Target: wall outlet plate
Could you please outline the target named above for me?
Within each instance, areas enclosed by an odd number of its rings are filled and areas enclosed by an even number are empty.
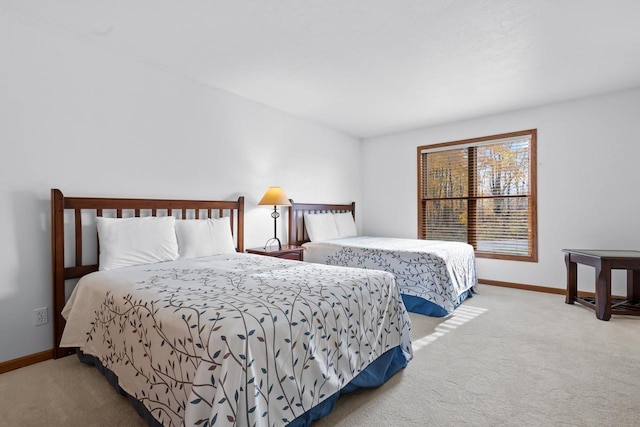
[[[48,308],[46,307],[42,307],[44,308],[40,308],[34,309],[33,318],[33,325],[36,326],[43,325],[48,323]]]

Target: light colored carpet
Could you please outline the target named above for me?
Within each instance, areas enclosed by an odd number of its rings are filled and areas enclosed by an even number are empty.
[[[433,318],[411,314],[415,357],[408,367],[377,389],[361,390],[342,396],[329,416],[314,423],[314,427],[349,426],[640,426],[640,317],[615,316],[608,322],[598,321],[593,311],[578,305],[565,305],[564,296],[480,285],[480,294],[467,301],[450,318]],[[145,424],[127,401],[116,393],[96,369],[81,364],[74,355],[63,359],[48,361],[0,375],[0,425],[17,426],[47,425],[52,426],[140,426]]]

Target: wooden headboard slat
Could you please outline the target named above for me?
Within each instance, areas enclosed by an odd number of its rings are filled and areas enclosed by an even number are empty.
[[[204,209],[233,210],[238,208],[238,201],[222,201],[167,199],[138,199],[116,198],[96,198],[68,197],[64,196],[65,209],[119,209],[132,210],[136,209],[149,210],[153,211],[157,209]],[[213,203],[216,207],[211,207]]]
[[[75,230],[76,228],[75,235],[75,265],[77,266],[82,264],[82,229],[81,214],[81,210],[75,208]]]
[[[158,216],[158,212],[164,213],[168,216],[172,215],[174,210],[182,212],[182,219],[187,218],[187,211],[195,211],[195,218],[199,218],[199,209],[208,211],[210,216],[212,211],[217,210],[222,218],[226,212],[230,218],[232,232],[236,239],[238,252],[244,252],[244,197],[240,197],[235,201],[180,200],[160,199],[101,198],[87,197],[65,197],[59,189],[51,189],[51,235],[53,302],[54,356],[56,358],[71,354],[74,350],[59,347],[65,323],[61,313],[66,301],[65,281],[71,279],[76,279],[99,269],[96,263],[82,265],[83,261],[83,220],[87,217],[85,211],[90,211],[93,216],[103,216],[104,211],[115,212],[117,218],[121,218],[124,212],[133,212],[137,218],[143,212],[151,212],[151,216]],[[75,248],[74,266],[65,267],[65,224],[64,219],[65,211],[72,211],[74,228],[73,237]],[[99,260],[99,242],[95,248]]]
[[[306,233],[304,219],[304,213],[328,213],[351,212],[355,220],[355,202],[348,204],[332,204],[310,203],[296,203],[290,198],[290,205],[288,209],[289,237],[289,244],[298,246],[310,241],[309,240]]]

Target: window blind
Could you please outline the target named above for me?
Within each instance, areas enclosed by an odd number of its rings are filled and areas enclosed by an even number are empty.
[[[423,239],[462,241],[472,244],[479,255],[531,260],[537,260],[535,224],[535,154],[536,132],[533,130],[419,148],[420,164],[419,228]]]

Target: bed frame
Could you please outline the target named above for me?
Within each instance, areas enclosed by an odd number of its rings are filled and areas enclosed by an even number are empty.
[[[65,284],[67,280],[77,279],[87,274],[98,270],[98,263],[83,263],[83,251],[89,251],[98,260],[98,247],[87,248],[88,244],[83,244],[83,232],[89,231],[97,236],[95,217],[104,215],[109,217],[172,216],[181,219],[198,219],[230,217],[232,233],[235,237],[238,252],[244,252],[244,197],[240,197],[235,201],[176,200],[162,199],[98,198],[88,197],[65,197],[59,189],[51,189],[51,239],[52,261],[54,359],[74,353],[73,349],[59,347],[66,320],[60,315],[66,302]],[[65,257],[65,240],[73,243],[75,256]]]
[[[355,221],[355,202],[348,204],[330,204],[308,203],[296,203],[291,199],[289,199],[290,203],[288,210],[289,232],[289,244],[298,246],[310,241],[305,229],[304,216],[304,212],[313,213],[334,213],[351,212]]]

